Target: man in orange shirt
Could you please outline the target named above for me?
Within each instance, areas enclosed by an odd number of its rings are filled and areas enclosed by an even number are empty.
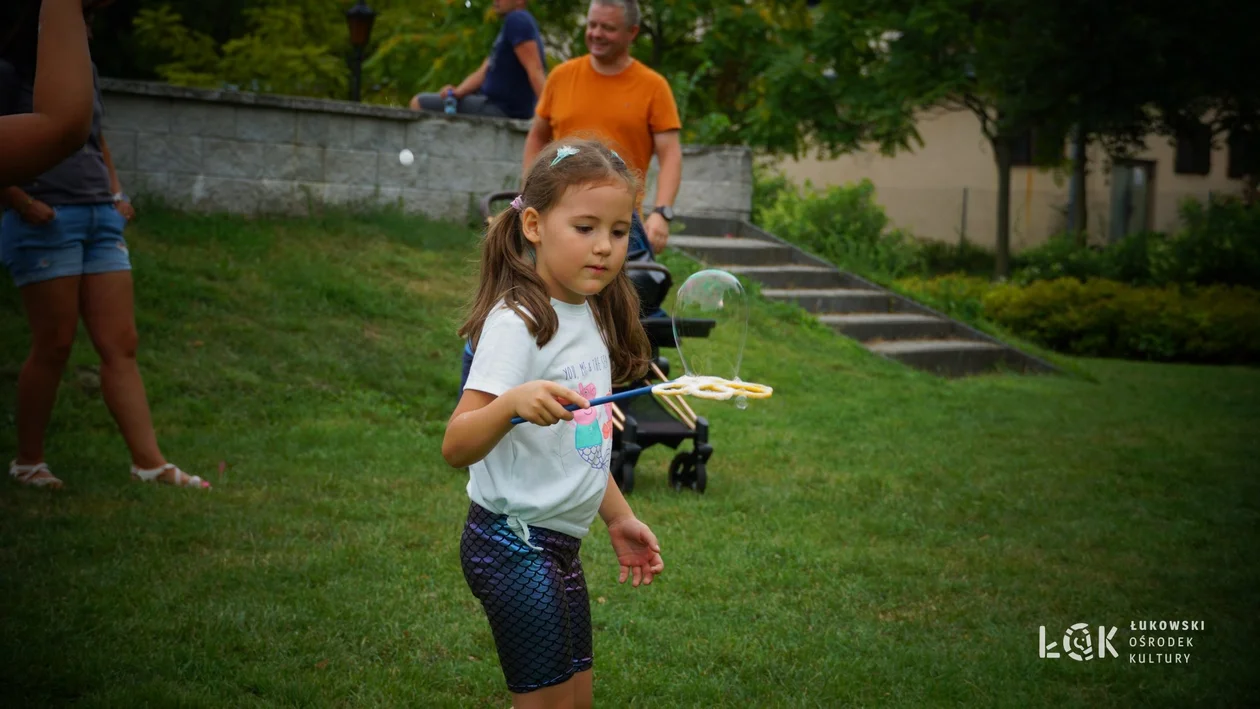
[[[682,170],[681,125],[671,88],[664,77],[631,57],[628,50],[639,31],[640,14],[637,0],[592,0],[588,13],[585,37],[590,54],[567,61],[554,68],[546,81],[524,149],[524,162],[526,169],[540,150],[552,140],[570,137],[594,138],[606,143],[645,179],[653,153],[660,164],[653,212],[641,223],[636,209],[631,250],[635,251],[637,241],[645,239],[657,255],[666,247]]]

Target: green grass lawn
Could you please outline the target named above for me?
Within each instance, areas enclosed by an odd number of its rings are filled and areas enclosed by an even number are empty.
[[[1260,702],[1254,664],[1260,596],[1260,443],[1260,370],[1072,360],[1088,376],[936,378],[878,359],[784,306],[756,302],[742,375],[775,386],[775,396],[741,411],[725,404],[695,404],[712,421],[714,453],[707,493],[673,492],[665,482],[668,448],[645,452],[630,504],[661,538],[667,572],[649,588],[618,586],[615,558],[597,521],[584,549],[595,627],[597,705],[658,707],[897,706],[901,707],[1244,706]],[[459,570],[458,539],[466,510],[465,473],[447,468],[438,450],[459,380],[457,321],[475,270],[475,236],[468,229],[386,214],[257,221],[151,212],[132,228],[142,366],[167,457],[216,483],[210,494],[130,483],[127,453],[93,384],[91,344],[80,336],[50,431],[49,461],[68,487],[58,495],[0,483],[0,705],[8,707],[244,707],[507,706],[490,631]],[[15,379],[29,342],[15,291],[0,287],[0,455],[11,458]],[[1131,664],[1131,620],[1200,620],[1187,665]],[[1055,639],[1076,622],[1121,627],[1112,641],[1120,657],[1086,662],[1038,658],[1038,627]],[[671,255],[678,284],[693,265]]]

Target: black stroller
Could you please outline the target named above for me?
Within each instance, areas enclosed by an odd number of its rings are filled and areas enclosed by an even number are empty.
[[[671,461],[668,472],[668,483],[677,491],[685,487],[703,493],[707,483],[706,465],[713,452],[709,439],[709,422],[694,412],[683,398],[660,398],[645,394],[611,406],[614,416],[613,451],[609,470],[623,493],[631,492],[635,483],[635,467],[643,450],[659,443],[677,451],[685,441],[693,441],[690,450],[680,450]],[[614,393],[669,380],[670,361],[659,353],[661,348],[676,348],[673,319],[660,310],[673,284],[669,269],[653,260],[649,252],[628,257],[625,267],[640,296],[642,321],[651,344],[651,366],[646,377],[623,387],[614,387]],[[707,337],[715,324],[713,320],[687,319],[678,322],[683,337]],[[492,203],[512,200],[518,193],[501,191],[485,195],[480,204],[482,216],[488,221],[493,214]]]

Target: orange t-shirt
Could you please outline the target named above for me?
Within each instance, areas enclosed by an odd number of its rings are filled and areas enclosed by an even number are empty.
[[[664,77],[636,60],[626,69],[615,75],[600,74],[592,67],[590,57],[583,55],[560,64],[548,74],[535,114],[550,123],[554,141],[570,137],[597,139],[605,143],[645,179],[654,149],[653,134],[682,128],[670,85]]]

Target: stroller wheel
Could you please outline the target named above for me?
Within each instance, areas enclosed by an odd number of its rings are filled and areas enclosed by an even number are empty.
[[[669,467],[669,483],[675,491],[680,491],[684,486],[691,487],[693,482],[693,454],[689,452],[679,452],[672,460]]]

